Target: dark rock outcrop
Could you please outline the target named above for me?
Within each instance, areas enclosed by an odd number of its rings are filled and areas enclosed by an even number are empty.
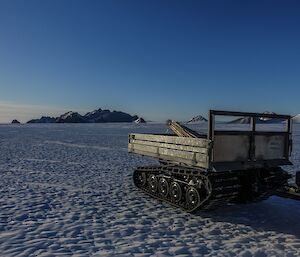
[[[81,116],[78,112],[74,112],[70,111],[66,113],[57,118],[55,122],[58,123],[87,123],[88,121],[85,117]]]
[[[140,118],[136,115],[135,115],[133,116],[132,117],[132,121],[135,121]],[[142,116],[141,119],[143,119]]]
[[[117,111],[115,111],[111,112],[110,110],[106,110],[98,109],[99,110],[95,110],[84,115],[84,119],[85,118],[89,121],[87,122],[98,123],[117,122],[132,122],[137,118],[139,117],[135,116],[132,116],[129,114],[123,112]]]
[[[207,119],[200,115],[196,116],[189,120],[187,123],[203,123],[207,122]]]
[[[55,123],[56,119],[57,118],[47,116],[47,117],[45,116],[43,116],[39,119],[33,119],[27,122],[28,123]]]
[[[140,117],[135,120],[133,121],[138,124],[142,123],[146,123],[146,121],[141,117]]]

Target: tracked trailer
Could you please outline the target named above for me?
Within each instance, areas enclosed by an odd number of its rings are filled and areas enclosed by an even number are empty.
[[[159,165],[139,167],[134,171],[133,178],[134,184],[147,194],[190,212],[200,209],[209,210],[230,203],[235,203],[259,201],[266,199],[271,195],[275,195],[300,200],[298,184],[292,185],[288,183],[291,176],[281,167],[285,165],[292,165],[289,159],[292,149],[291,126],[291,116],[263,113],[232,112],[211,110],[209,113],[208,130],[207,134],[198,133],[174,121],[168,121],[168,125],[176,134],[129,134],[128,152],[159,159]],[[215,116],[236,116],[243,117],[250,125],[250,130],[238,129],[230,130],[216,129]],[[272,120],[280,121],[285,127],[284,131],[257,130],[257,125],[263,121]],[[298,172],[296,183],[300,184],[300,177]]]

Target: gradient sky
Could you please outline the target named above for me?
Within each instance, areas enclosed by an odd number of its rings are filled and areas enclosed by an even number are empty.
[[[300,113],[300,1],[238,1],[222,0],[199,1],[143,0],[135,1],[125,0],[113,1],[19,0],[0,0],[0,122],[7,122],[17,118],[23,121],[46,114],[56,115],[67,110],[75,110],[82,113],[99,107],[119,110],[140,115],[150,120],[163,121],[168,118],[186,120],[197,114],[206,115],[209,108],[246,111],[271,111],[290,114]]]

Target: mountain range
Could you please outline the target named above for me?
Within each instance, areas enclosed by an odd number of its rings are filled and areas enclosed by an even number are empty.
[[[102,110],[100,107],[99,109],[89,112],[82,116],[77,112],[70,111],[63,114],[58,117],[55,117],[43,116],[39,119],[33,119],[27,122],[28,123],[99,123],[120,122],[130,122],[143,123],[146,121],[142,118],[137,116],[138,115],[133,115],[133,116],[127,113],[119,111]]]
[[[102,110],[100,107],[99,109],[89,112],[82,116],[77,112],[70,111],[63,114],[57,117],[42,116],[41,118],[29,120],[27,123],[101,123],[120,122],[124,122],[147,123],[143,118],[136,115],[131,115],[127,113],[119,111]],[[263,118],[261,117],[256,119],[256,123],[260,124],[279,123],[285,122],[283,120],[279,119]],[[206,118],[200,115],[197,115],[185,123],[192,124],[196,124],[208,122]],[[252,121],[250,117],[242,117],[228,122],[226,123],[233,124],[248,124]],[[300,114],[298,114],[294,116],[293,115],[292,119],[294,123],[300,123]],[[263,113],[274,114],[276,113],[270,112],[265,112]]]

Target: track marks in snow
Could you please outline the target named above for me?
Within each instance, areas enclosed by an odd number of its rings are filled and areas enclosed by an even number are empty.
[[[87,148],[101,150],[111,150],[114,148],[110,147],[98,146],[94,146],[79,144],[69,143],[58,141],[44,141],[44,143],[51,144],[61,145],[63,146],[79,148]]]
[[[99,126],[63,125],[13,127],[5,126],[0,127],[1,149],[0,162],[0,253],[4,256],[217,256],[284,256],[291,257],[300,255],[300,229],[298,222],[300,211],[299,203],[274,197],[262,203],[238,206],[232,206],[212,212],[201,212],[195,215],[188,214],[143,194],[134,187],[132,181],[132,171],[134,167],[154,163],[150,160],[126,153],[127,135],[132,129],[138,132],[164,132],[164,126],[139,128],[130,126],[121,128],[116,125]],[[295,131],[300,135],[300,129]]]

